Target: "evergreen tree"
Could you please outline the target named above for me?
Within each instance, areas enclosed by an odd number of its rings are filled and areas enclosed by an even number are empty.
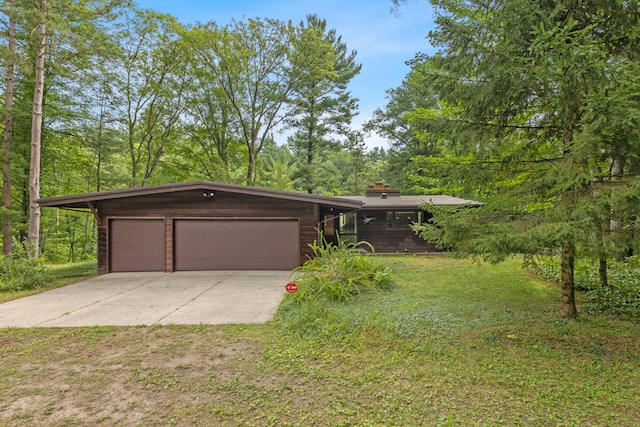
[[[449,143],[443,159],[422,157],[422,168],[463,194],[484,201],[483,208],[443,212],[431,206],[438,228],[427,226],[420,228],[421,234],[467,253],[478,254],[497,262],[512,253],[534,254],[554,248],[560,250],[562,273],[561,287],[563,316],[577,317],[574,294],[574,259],[578,252],[593,252],[592,247],[618,241],[610,226],[612,213],[629,218],[637,215],[638,205],[633,206],[639,183],[635,158],[640,146],[637,130],[640,125],[636,78],[640,10],[637,3],[561,1],[548,3],[526,0],[473,3],[433,0],[437,13],[437,28],[430,34],[431,42],[441,50],[436,55],[419,58],[424,83],[438,95],[439,107],[414,111],[413,118],[429,125]]]
[[[310,193],[318,192],[319,158],[323,151],[340,148],[339,137],[347,138],[350,132],[349,127],[354,116],[357,112],[357,99],[353,98],[348,90],[348,84],[361,71],[361,65],[356,63],[356,51],[350,51],[334,29],[328,30],[326,20],[320,18],[316,15],[308,15],[306,23],[300,22],[296,48],[300,54],[306,56],[303,78],[292,94],[293,113],[288,120],[288,126],[296,131],[289,139],[289,144],[299,161],[297,174],[300,188]]]

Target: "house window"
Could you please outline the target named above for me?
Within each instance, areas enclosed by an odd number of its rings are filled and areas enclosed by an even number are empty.
[[[339,221],[339,234],[340,240],[350,243],[357,243],[357,218],[356,213],[350,212],[352,213],[341,214]]]
[[[415,223],[420,223],[420,212],[412,211],[388,211],[387,216],[386,225],[387,223],[387,229],[410,229],[411,225]]]

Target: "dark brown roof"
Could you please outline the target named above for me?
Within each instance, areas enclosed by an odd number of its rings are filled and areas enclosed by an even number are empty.
[[[422,204],[429,204],[445,206],[467,205],[474,206],[480,206],[482,203],[445,195],[408,195],[406,196],[390,196],[386,198],[382,198],[378,196],[348,196],[349,200],[359,201],[363,203],[362,209],[419,209]]]
[[[338,197],[322,196],[297,192],[285,191],[204,181],[197,181],[175,184],[168,184],[145,187],[139,187],[128,189],[106,191],[64,196],[43,198],[38,201],[41,207],[76,208],[87,208],[87,204],[97,201],[167,193],[192,190],[207,191],[220,191],[250,195],[313,203],[349,209],[359,209],[362,205],[362,201],[355,199]]]

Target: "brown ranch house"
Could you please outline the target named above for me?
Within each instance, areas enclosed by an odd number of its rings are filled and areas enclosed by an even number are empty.
[[[39,202],[42,207],[90,210],[98,223],[98,270],[99,274],[128,271],[241,270],[265,269],[288,270],[300,265],[312,254],[309,244],[323,237],[328,241],[335,241],[338,235],[353,241],[366,240],[380,253],[435,251],[434,246],[416,236],[409,228],[411,223],[425,220],[420,205],[426,203],[449,205],[477,204],[471,201],[448,196],[401,196],[399,191],[382,184],[370,185],[364,197],[333,197],[201,181],[57,197],[43,198]]]

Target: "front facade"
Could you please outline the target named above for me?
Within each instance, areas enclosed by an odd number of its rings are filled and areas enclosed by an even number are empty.
[[[477,202],[444,195],[416,195],[404,196],[400,194],[400,190],[391,188],[387,184],[378,183],[368,186],[365,196],[348,196],[350,200],[360,201],[362,206],[357,213],[347,214],[342,218],[337,233],[341,236],[354,241],[367,241],[373,246],[376,253],[416,253],[435,252],[440,251],[433,244],[419,237],[410,227],[414,224],[419,224],[429,220],[429,214],[422,209],[423,205],[427,204],[453,206],[480,206]]]
[[[253,270],[265,269],[278,270],[289,270],[303,263],[311,253],[310,244],[318,240],[321,218],[359,209],[361,202],[313,195],[206,182],[194,182],[87,194],[83,195],[42,199],[40,203],[42,207],[89,208],[95,216],[98,224],[98,272],[102,274],[110,272],[136,271],[232,270],[236,269]]]
[[[417,236],[410,228],[411,224],[425,220],[421,205],[427,203],[459,205],[473,202],[446,196],[400,196],[399,192],[381,184],[370,186],[365,197],[331,197],[209,182],[193,182],[41,199],[40,206],[91,210],[98,225],[98,243],[97,260],[99,273],[134,271],[239,270],[290,270],[304,263],[313,254],[309,245],[316,241],[336,242],[338,238],[370,242],[377,253],[434,252],[436,247]]]

